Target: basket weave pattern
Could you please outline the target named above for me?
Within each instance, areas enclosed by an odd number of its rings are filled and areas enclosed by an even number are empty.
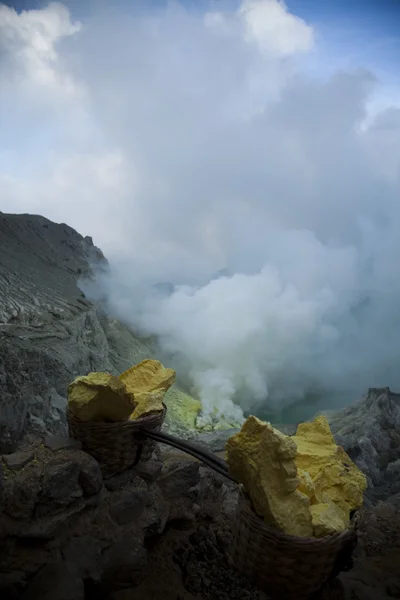
[[[157,443],[145,438],[140,432],[140,428],[144,427],[149,430],[160,431],[165,418],[166,407],[165,404],[163,410],[131,421],[105,423],[101,422],[84,422],[79,419],[68,409],[67,418],[70,437],[77,439],[82,443],[82,449],[98,461],[105,479],[132,467],[140,461],[149,459]]]
[[[241,489],[239,496],[236,518],[233,527],[234,538],[229,557],[231,565],[243,574],[258,588],[275,598],[302,600],[313,596],[329,580],[346,568],[346,563],[350,558],[357,539],[355,520],[349,529],[343,532],[319,538],[307,538],[288,535],[266,525],[263,520],[256,515],[249,501]]]

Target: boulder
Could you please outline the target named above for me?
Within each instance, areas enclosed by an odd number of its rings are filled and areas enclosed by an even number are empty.
[[[79,484],[79,477],[80,471],[79,466],[75,461],[63,462],[59,462],[56,460],[54,464],[50,464],[46,469],[44,473],[41,493],[34,513],[38,516],[42,516],[55,513],[67,507],[83,496],[82,488]]]
[[[28,519],[32,517],[41,492],[41,479],[38,475],[36,469],[32,468],[25,470],[17,475],[12,477],[8,477],[4,484],[4,491],[3,504],[4,512],[11,517],[17,519]]]
[[[141,516],[146,506],[152,505],[151,497],[146,490],[136,488],[126,492],[119,498],[117,502],[111,504],[109,510],[109,514],[112,520],[116,522],[119,525],[123,525],[136,520]]]
[[[21,451],[6,455],[2,457],[7,468],[11,470],[18,470],[22,468],[34,459],[34,453],[31,451],[25,452],[27,451]]]

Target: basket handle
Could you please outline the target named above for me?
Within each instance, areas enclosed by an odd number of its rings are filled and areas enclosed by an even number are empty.
[[[238,482],[229,473],[228,465],[226,461],[216,456],[210,451],[195,443],[180,439],[163,432],[154,431],[141,427],[141,433],[155,441],[174,447],[196,458],[220,474],[236,483]]]

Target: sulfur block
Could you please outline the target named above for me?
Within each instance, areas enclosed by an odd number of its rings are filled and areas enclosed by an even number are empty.
[[[319,416],[313,422],[299,424],[296,434],[292,438],[297,447],[296,464],[299,470],[307,472],[310,476],[313,482],[315,490],[315,503],[328,503],[332,502],[338,506],[342,512],[347,515],[346,522],[348,526],[350,512],[362,506],[364,492],[367,486],[367,478],[345,452],[343,448],[337,445],[330,430],[329,424],[325,416]]]
[[[137,406],[130,416],[130,419],[135,419],[153,412],[162,410],[163,399],[167,390],[173,385],[177,373],[172,369],[164,367],[161,362],[155,360],[147,359],[132,367],[120,375],[119,379],[126,385],[127,390],[134,395]]]
[[[300,536],[311,536],[313,532],[309,497],[298,490],[299,482],[295,460],[296,454],[296,445],[291,438],[274,429],[271,425],[251,416],[244,423],[240,432],[230,438],[226,445],[227,457],[230,473],[243,484],[245,490],[249,495],[256,513],[268,524],[272,525],[289,534]]]
[[[121,421],[126,420],[135,408],[135,402],[134,395],[127,390],[123,382],[116,377],[108,373],[102,372],[93,372],[85,376],[78,377],[68,386],[68,407],[75,416],[83,421]]]
[[[137,404],[136,408],[130,416],[130,419],[133,420],[144,416],[154,412],[158,412],[163,410],[163,401],[165,394],[165,390],[157,390],[150,392],[146,392],[142,394],[135,394],[135,400]]]
[[[164,367],[160,361],[150,359],[146,359],[122,373],[119,378],[126,386],[127,390],[135,394],[140,394],[150,392],[157,390],[164,390],[165,393],[175,382],[176,372],[172,369]]]
[[[315,537],[321,537],[343,531],[348,527],[348,519],[346,514],[341,511],[339,507],[332,502],[327,503],[319,503],[311,506],[312,521],[313,527],[313,533]]]

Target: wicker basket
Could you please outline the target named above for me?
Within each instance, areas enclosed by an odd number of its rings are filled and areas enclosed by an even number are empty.
[[[67,416],[70,437],[77,439],[82,443],[82,449],[93,457],[99,462],[104,479],[110,477],[135,465],[141,460],[147,460],[154,450],[157,443],[144,437],[139,428],[144,427],[149,430],[160,431],[165,418],[166,406],[164,405],[163,411],[152,414],[130,421],[105,423],[101,422],[84,422],[79,419],[68,409]]]
[[[242,489],[240,491],[235,523],[233,529],[234,538],[229,557],[231,566],[243,574],[257,587],[273,598],[302,600],[313,597],[325,583],[334,578],[341,571],[351,568],[351,557],[357,541],[356,518],[353,518],[351,527],[343,532],[319,538],[307,538],[288,535],[266,525],[256,514]]]

